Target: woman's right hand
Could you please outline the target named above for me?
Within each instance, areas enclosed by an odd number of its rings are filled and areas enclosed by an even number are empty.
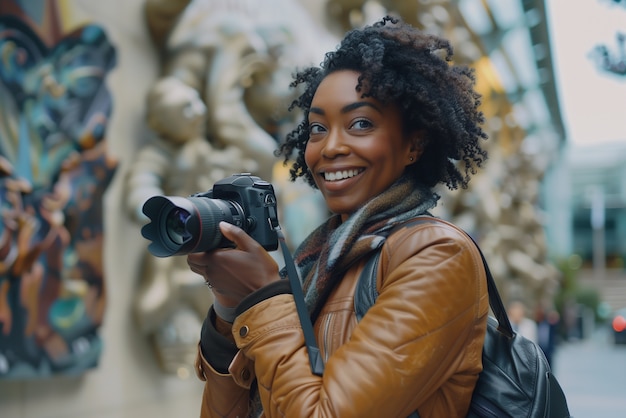
[[[262,287],[280,279],[278,265],[269,253],[256,241],[240,228],[226,222],[220,222],[219,226],[223,236],[235,244],[235,248],[218,249],[202,253],[192,253],[187,256],[187,261],[192,271],[203,276],[208,285],[212,288],[217,302],[224,307],[233,307],[239,304],[246,296]]]

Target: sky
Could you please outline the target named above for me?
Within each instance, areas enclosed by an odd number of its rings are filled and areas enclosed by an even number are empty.
[[[618,53],[617,31],[626,34],[626,4],[619,5],[610,0],[545,0],[551,33],[552,50],[559,93],[561,110],[566,129],[567,140],[575,144],[588,145],[599,143],[620,141],[626,143],[626,76],[619,76],[599,70],[590,54],[596,45],[605,44],[614,55]]]

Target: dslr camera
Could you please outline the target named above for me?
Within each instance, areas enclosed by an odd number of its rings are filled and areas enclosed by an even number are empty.
[[[278,226],[277,203],[273,187],[270,183],[248,173],[239,173],[216,182],[211,190],[186,197],[168,196],[154,196],[148,199],[142,207],[142,211],[151,221],[140,229],[142,236],[152,242],[147,246],[150,253],[158,257],[163,257],[208,251],[219,248],[232,248],[234,244],[222,235],[218,226],[221,220],[240,227],[268,251],[276,250],[278,246],[278,235],[276,230]]]

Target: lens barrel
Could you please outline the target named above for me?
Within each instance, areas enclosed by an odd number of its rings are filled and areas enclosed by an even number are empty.
[[[141,232],[144,237],[152,241],[148,246],[148,250],[157,257],[165,257],[206,251],[230,246],[229,241],[224,238],[219,229],[219,222],[223,221],[245,228],[245,215],[243,209],[236,202],[199,196],[186,197],[170,196],[154,196],[146,201],[142,208],[143,213],[150,218],[151,222],[143,227]]]

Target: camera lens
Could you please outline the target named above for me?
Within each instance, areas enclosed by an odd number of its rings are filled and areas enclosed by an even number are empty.
[[[195,195],[187,198],[172,196],[154,196],[147,200],[142,208],[144,212],[152,221],[142,227],[142,235],[152,241],[148,247],[149,252],[158,257],[165,257],[173,255],[182,255],[197,252],[207,251],[217,248],[225,248],[233,244],[224,238],[219,229],[219,222],[224,221],[246,229],[246,216],[240,205],[234,201],[210,198],[202,195]]]
[[[278,224],[275,197],[271,184],[247,173],[240,173],[216,182],[214,188],[205,193],[197,193],[188,197],[170,196],[152,196],[143,204],[142,211],[151,221],[140,229],[142,236],[151,241],[147,248],[151,254],[158,257],[166,257],[214,250],[218,248],[232,248],[235,244],[222,235],[219,225],[222,221],[237,226],[269,250],[276,250],[278,246],[277,233],[275,228]]]
[[[166,232],[172,242],[181,245],[191,238],[192,236],[186,228],[186,223],[190,216],[189,212],[179,207],[176,207],[167,214],[165,224]]]

